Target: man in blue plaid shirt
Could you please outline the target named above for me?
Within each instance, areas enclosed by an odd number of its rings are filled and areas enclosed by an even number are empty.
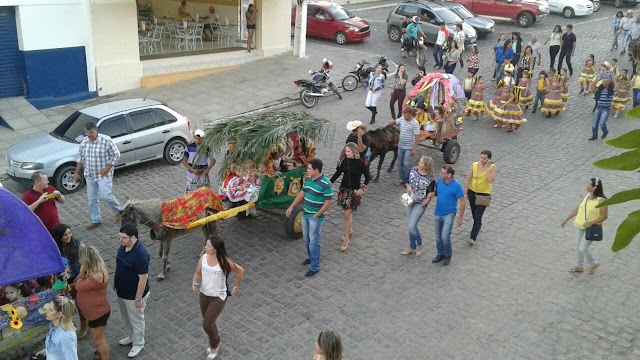
[[[86,227],[88,231],[95,228],[101,224],[100,206],[99,199],[104,199],[116,214],[116,223],[120,223],[121,217],[121,206],[115,197],[112,193],[112,188],[113,168],[120,157],[120,153],[113,141],[109,136],[98,133],[97,127],[94,122],[88,122],[85,127],[86,136],[80,144],[79,155],[74,177],[75,182],[80,182],[80,173],[84,170],[84,176],[86,181],[90,215],[91,221]]]

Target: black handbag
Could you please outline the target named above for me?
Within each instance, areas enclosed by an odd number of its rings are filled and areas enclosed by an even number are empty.
[[[597,224],[589,227],[585,229],[585,239],[591,241],[601,241],[603,238],[603,229],[601,224]],[[588,195],[585,199],[585,223],[587,220],[587,207]]]

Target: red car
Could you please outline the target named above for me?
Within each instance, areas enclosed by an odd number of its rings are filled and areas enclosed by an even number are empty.
[[[345,9],[340,5],[324,1],[314,1],[308,3],[307,18],[307,35],[317,37],[335,40],[338,44],[342,45],[351,42],[355,42],[362,41],[370,37],[370,27],[368,22],[354,15]],[[295,30],[296,6],[292,6],[291,16],[292,36]]]

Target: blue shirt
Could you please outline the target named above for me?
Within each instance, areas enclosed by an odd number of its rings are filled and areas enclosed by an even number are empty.
[[[115,278],[114,283],[116,291],[118,297],[128,300],[135,300],[139,279],[138,275],[148,274],[148,271],[150,258],[143,244],[138,240],[130,251],[126,251],[125,246],[120,246],[117,253]],[[142,296],[145,297],[149,290],[149,283],[147,279],[144,292]]]
[[[45,345],[46,360],[78,360],[77,349],[77,339],[75,331],[72,330],[66,331],[59,326],[55,326],[50,322],[50,329],[46,336]]]
[[[501,48],[497,50],[496,55],[496,62],[500,64],[504,62],[504,59],[508,58],[512,60],[513,60],[514,56],[514,51],[510,48],[509,47],[506,51],[502,48]]]
[[[419,25],[412,22],[408,25],[407,25],[406,29],[408,33],[408,35],[412,37],[417,38],[418,33],[422,30],[421,29]]]
[[[438,178],[436,185],[436,193],[437,199],[435,211],[435,216],[444,216],[453,213],[455,214],[457,210],[458,199],[463,198],[464,196],[464,191],[462,185],[454,178],[448,185],[442,178]]]

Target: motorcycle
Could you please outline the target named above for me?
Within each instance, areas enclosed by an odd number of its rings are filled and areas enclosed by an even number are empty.
[[[342,86],[345,91],[352,91],[356,89],[360,83],[364,82],[375,69],[372,67],[364,67],[369,64],[366,60],[362,60],[362,62],[356,64],[355,69],[348,74],[342,81]],[[385,56],[378,57],[378,62],[382,67],[382,73],[385,79],[386,79],[388,71],[388,64]]]
[[[333,68],[333,63],[325,58],[323,61],[322,69],[316,71],[310,70],[309,73],[311,77],[311,81],[303,79],[294,81],[295,86],[300,87],[300,94],[299,94],[302,105],[309,109],[315,106],[319,98],[329,96],[334,92],[342,101],[342,97],[337,87],[329,75],[329,71]]]
[[[408,51],[404,50],[404,46],[401,50],[401,54],[403,58],[411,57],[416,56],[416,64],[423,67],[426,62],[427,58],[427,49],[425,43],[425,38],[421,35],[416,41],[414,46]]]

